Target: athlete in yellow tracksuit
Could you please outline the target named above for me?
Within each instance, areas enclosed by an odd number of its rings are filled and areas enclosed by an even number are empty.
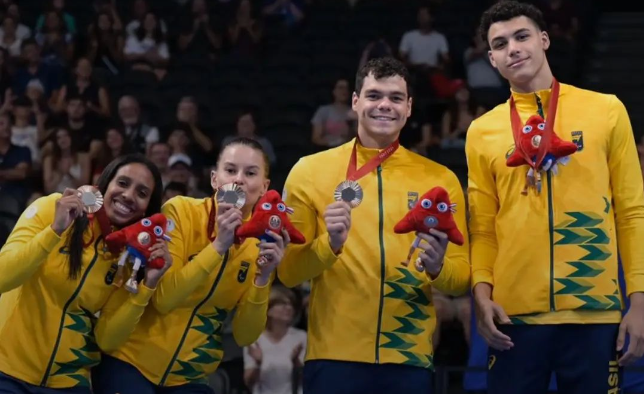
[[[82,267],[74,280],[69,278],[68,262],[70,251],[67,242],[72,226],[59,235],[53,228],[57,203],[62,194],[56,193],[37,200],[24,211],[0,253],[0,371],[0,392],[36,393],[40,394],[65,392],[90,393],[90,368],[100,361],[100,349],[110,351],[125,341],[134,328],[154,290],[142,283],[136,295],[111,285],[118,257],[106,251],[98,221],[91,222],[90,227],[83,234],[83,242],[87,244],[82,253]],[[143,163],[139,158],[133,164],[131,158],[123,157],[118,160],[118,167],[111,165],[106,171],[119,178],[119,182],[132,182],[120,176],[122,170]],[[119,184],[119,201],[124,201],[123,193],[132,195],[133,191],[121,188],[134,188],[137,183],[133,182],[125,186]],[[160,184],[156,194],[158,212],[162,190]],[[111,185],[107,197],[116,195]]]
[[[266,284],[258,285],[257,279],[261,273],[256,263],[260,250],[257,239],[246,239],[240,244],[234,244],[222,254],[218,252],[213,241],[221,236],[220,227],[213,224],[219,205],[213,197],[198,199],[186,197],[175,197],[164,204],[162,211],[171,223],[169,250],[174,263],[161,281],[150,305],[145,312],[135,330],[124,345],[106,354],[98,371],[96,383],[104,394],[151,392],[177,393],[210,391],[206,385],[208,376],[216,370],[223,357],[222,339],[224,322],[236,307],[232,323],[234,338],[241,347],[255,342],[265,328],[268,302],[273,273]],[[253,166],[253,154],[266,165],[261,146],[254,141],[246,139],[235,139],[223,149],[219,161],[218,177],[228,176],[228,163],[235,163],[235,173],[246,174],[242,161],[250,159]],[[246,220],[250,219],[250,211],[258,197],[247,191]],[[245,180],[240,186],[248,190],[257,181]],[[230,181],[241,179],[250,175],[233,175]],[[232,156],[232,151],[239,152],[240,157]]]
[[[505,162],[515,148],[509,100],[473,122],[468,132],[466,147],[469,171],[469,193],[472,278],[479,320],[479,331],[491,347],[487,390],[494,393],[542,393],[546,391],[551,371],[557,372],[559,391],[567,393],[595,393],[618,392],[616,343],[623,302],[618,282],[618,253],[624,268],[627,294],[634,303],[622,326],[635,338],[644,332],[640,299],[644,288],[644,204],[642,180],[633,134],[624,105],[613,95],[601,94],[560,83],[556,116],[550,110],[556,85],[543,52],[549,44],[538,9],[524,4],[508,2],[496,5],[483,16],[482,33],[489,39],[493,62],[512,84],[512,99],[523,124],[533,115],[538,114],[554,124],[554,132],[560,139],[574,142],[578,146],[566,165],[559,163],[557,173],[542,170],[542,191],[531,190],[522,195],[528,166],[508,167]],[[635,357],[642,354],[636,339],[629,349]],[[495,327],[493,320],[505,324]],[[629,362],[630,354],[620,361]]]
[[[431,337],[436,324],[431,295],[432,286],[447,294],[460,295],[468,291],[470,272],[463,191],[455,174],[445,167],[401,147],[375,169],[357,181],[364,192],[364,200],[350,212],[351,225],[344,246],[335,254],[325,217],[330,215],[326,207],[333,202],[335,187],[346,178],[347,167],[355,144],[358,168],[384,150],[375,147],[368,148],[377,138],[382,148],[396,140],[409,112],[406,82],[408,73],[398,61],[388,58],[369,62],[358,74],[353,106],[359,117],[359,141],[353,140],[339,147],[300,159],[287,178],[284,194],[285,203],[294,209],[293,223],[306,237],[308,244],[291,246],[278,270],[279,279],[289,287],[311,279],[311,290],[307,353],[304,374],[304,391],[310,393],[334,392],[335,385],[345,393],[431,391],[429,368],[433,368]],[[448,245],[442,269],[435,278],[403,265],[415,234],[396,235],[392,229],[425,192],[435,186],[445,187],[457,209],[454,220],[467,239],[464,246]]]

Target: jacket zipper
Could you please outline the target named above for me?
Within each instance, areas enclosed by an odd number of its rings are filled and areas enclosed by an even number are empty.
[[[375,351],[375,362],[379,364],[379,352],[381,329],[384,298],[385,261],[384,236],[384,218],[383,199],[382,176],[381,177],[382,170],[382,166],[377,166],[378,186],[379,216],[379,233],[380,257],[380,267],[381,271],[380,280],[380,294],[376,340]]]

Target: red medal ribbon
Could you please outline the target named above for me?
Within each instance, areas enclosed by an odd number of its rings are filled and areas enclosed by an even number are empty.
[[[400,145],[398,140],[394,141],[361,167],[357,170],[357,150],[358,138],[356,138],[347,170],[346,177],[347,180],[356,181],[372,171],[393,155]]]

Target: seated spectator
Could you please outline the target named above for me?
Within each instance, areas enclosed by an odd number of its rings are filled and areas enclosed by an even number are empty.
[[[97,184],[98,179],[105,168],[111,161],[118,157],[126,154],[133,153],[132,146],[127,144],[126,143],[126,138],[124,130],[119,127],[111,127],[107,129],[105,141],[105,149],[103,149],[94,166],[93,176],[92,184]]]
[[[408,149],[423,156],[427,156],[428,152],[432,145],[439,143],[440,139],[436,140],[432,133],[432,125],[431,125],[427,106],[422,104],[422,100],[413,101],[413,105],[411,115],[407,120],[400,134],[400,143]]]
[[[266,328],[255,343],[243,349],[244,363],[244,381],[253,394],[283,394],[302,393],[301,379],[307,340],[306,332],[293,327],[296,312],[295,297],[291,290],[274,284],[269,297]],[[294,382],[299,386],[293,387]]]
[[[99,116],[106,117],[110,117],[109,100],[107,90],[92,79],[92,74],[93,70],[90,61],[86,58],[80,57],[77,62],[74,71],[74,78],[69,82],[63,86],[58,97],[58,110],[61,111],[66,107],[66,101],[68,93],[72,97],[82,97],[87,104],[87,108],[95,114]]]
[[[25,182],[31,169],[31,155],[28,148],[17,146],[11,143],[12,133],[11,116],[7,113],[0,113],[0,194],[5,198],[14,198],[18,204],[19,207],[22,211],[30,194],[29,185]]]
[[[345,79],[340,79],[335,82],[333,93],[333,103],[321,106],[317,109],[311,121],[312,125],[312,141],[314,145],[324,149],[337,146],[347,142],[353,137],[355,133],[350,126],[350,114],[352,110],[349,104],[350,95],[349,90],[349,82]]]
[[[378,34],[376,38],[368,43],[363,50],[359,64],[358,69],[360,69],[370,60],[374,58],[389,57],[394,56],[394,52],[389,44],[381,34]]]
[[[103,142],[105,135],[104,123],[88,112],[85,100],[79,96],[68,96],[67,101],[66,112],[51,121],[55,126],[66,129],[73,138],[75,146],[80,152],[89,153],[90,159],[94,160],[99,157],[103,148]],[[50,151],[50,147],[45,147],[42,157],[46,156]],[[49,138],[48,134],[45,138]]]
[[[131,3],[132,5],[132,19],[125,28],[126,38],[131,36],[135,36],[137,31],[143,22],[146,16],[150,11],[149,1],[145,0],[135,0]],[[167,34],[167,27],[164,21],[161,18],[159,21],[161,29],[164,34]]]
[[[142,61],[151,65],[153,69],[164,69],[170,57],[169,51],[165,36],[158,21],[157,15],[149,11],[145,17],[142,24],[138,28],[135,34],[127,37],[124,50],[125,60],[132,64]]]
[[[70,188],[75,189],[90,182],[90,158],[88,154],[78,150],[70,132],[64,128],[59,128],[54,132],[55,140],[53,145],[52,154],[44,158],[43,169],[43,176],[44,190],[45,194],[50,194],[56,192],[63,193],[66,188]]]
[[[44,88],[45,98],[51,103],[55,103],[57,99],[57,95],[61,85],[61,77],[60,70],[47,64],[42,61],[40,53],[40,48],[37,42],[32,39],[28,39],[22,42],[22,56],[26,64],[18,68],[13,79],[13,84],[12,88],[13,94],[17,96],[24,95],[28,83],[34,79],[38,79]]]
[[[25,95],[30,101],[32,105],[33,113],[36,117],[36,120],[39,120],[39,115],[42,115],[42,120],[46,121],[51,112],[45,96],[44,88],[41,82],[37,79],[32,79],[27,85]]]
[[[41,48],[41,54],[44,62],[62,68],[67,67],[71,62],[74,56],[75,45],[74,44],[74,37],[67,29],[61,15],[55,11],[48,11],[46,15],[45,23],[41,30],[36,34],[35,38]]]
[[[225,137],[222,142],[222,146],[228,145],[228,142],[238,137],[242,137],[254,139],[259,142],[268,158],[271,165],[275,164],[277,159],[274,150],[272,143],[267,138],[257,135],[256,130],[256,125],[253,113],[248,110],[246,111],[242,111],[237,118],[236,127],[236,134]]]
[[[142,118],[139,104],[137,99],[132,96],[125,95],[118,101],[118,112],[120,120],[124,126],[126,136],[129,144],[138,152],[145,153],[151,144],[159,141],[159,133],[158,129],[145,122]]]
[[[466,134],[472,121],[484,113],[486,110],[477,104],[467,88],[463,87],[456,94],[448,110],[444,114],[442,121],[442,148],[464,148],[465,142]]]
[[[38,120],[36,124],[32,124],[31,119],[34,114],[34,108],[38,108],[27,97],[23,96],[13,100],[13,109],[14,123],[12,129],[12,143],[17,146],[25,147],[30,150],[32,165],[39,167],[41,162],[40,151],[40,146],[45,143],[44,121],[41,114],[36,116]]]
[[[94,67],[101,67],[106,69],[116,76],[123,61],[124,41],[123,32],[110,13],[101,12],[97,16],[94,22],[88,28],[88,34],[86,56],[92,63]]]
[[[7,10],[6,15],[11,17],[15,20],[17,24],[16,33],[17,38],[23,41],[31,37],[32,33],[30,28],[26,25],[22,23],[19,7],[14,1],[10,1],[7,6]],[[0,26],[0,38],[4,33],[3,28],[4,27]]]
[[[257,51],[262,38],[263,28],[261,21],[255,18],[253,14],[253,6],[250,0],[240,0],[234,19],[228,29],[228,40],[232,48],[233,53],[248,55],[255,55]]]
[[[302,0],[263,0],[263,12],[266,17],[274,21],[278,21],[283,26],[289,28],[295,27],[301,23],[305,16],[304,11],[304,5]]]
[[[183,183],[177,182],[170,182],[165,186],[164,191],[162,203],[165,204],[169,200],[174,197],[179,196],[187,196],[188,192],[187,185]]]
[[[11,76],[9,72],[9,55],[7,50],[3,48],[0,48],[0,105],[4,105],[7,101],[11,99],[13,93],[11,89],[12,83]]]
[[[22,39],[18,37],[17,32],[17,21],[12,17],[6,15],[2,23],[3,33],[0,37],[0,47],[6,49],[11,57],[16,57],[20,56],[21,52]]]
[[[65,30],[72,35],[76,35],[77,32],[75,18],[68,13],[64,12],[65,4],[65,0],[52,0],[48,7],[47,12],[55,12],[60,15],[63,21]],[[42,32],[44,27],[46,24],[46,13],[41,15],[40,15],[36,23],[36,32]]]
[[[199,108],[196,100],[190,96],[186,96],[181,99],[177,105],[177,110],[176,115],[177,121],[187,124],[190,128],[192,138],[194,139],[196,151],[192,153],[199,156],[200,162],[206,162],[208,157],[212,156],[210,153],[214,150],[214,145],[212,141],[199,125]]]
[[[165,186],[169,183],[169,179],[168,162],[171,155],[171,151],[170,147],[167,143],[161,142],[156,142],[151,144],[147,154],[148,159],[156,165],[160,172],[162,177],[162,181]]]
[[[186,185],[187,189],[187,196],[198,198],[203,198],[209,196],[197,188],[198,180],[193,173],[193,164],[191,158],[187,155],[183,153],[176,153],[171,155],[168,161],[169,175],[169,183],[176,182]]]
[[[488,54],[488,44],[482,39],[480,35],[475,33],[470,46],[464,51],[464,61],[467,77],[467,83],[471,90],[472,95],[475,100],[488,110],[505,101],[509,95],[506,85],[497,70],[491,65]]]
[[[193,0],[185,5],[180,24],[180,33],[177,44],[179,51],[184,54],[207,55],[212,61],[220,51],[222,46],[222,30],[215,18],[211,18],[208,7],[208,3],[204,0]]]

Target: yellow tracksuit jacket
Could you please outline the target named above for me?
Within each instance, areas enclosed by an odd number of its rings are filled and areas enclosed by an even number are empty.
[[[68,253],[66,245],[67,230],[60,238],[50,227],[53,222],[56,200],[62,196],[57,193],[39,199],[24,211],[0,253],[0,338],[0,371],[30,384],[54,388],[67,388],[89,385],[89,369],[100,361],[100,349],[108,351],[122,343],[133,330],[154,291],[141,284],[138,295],[132,295],[124,289],[119,289],[111,285],[109,279],[115,272],[118,257],[104,251],[103,238],[96,220],[85,234],[85,242],[90,242],[94,233],[94,240],[83,252],[83,266],[77,280],[68,279]],[[100,318],[95,318],[96,312],[100,312]]]
[[[333,190],[345,178],[354,140],[342,146],[300,159],[289,174],[284,191],[285,204],[295,210],[290,219],[309,241],[304,245],[291,245],[278,269],[279,279],[290,287],[311,278],[310,312],[308,328],[307,360],[326,359],[373,363],[397,363],[433,369],[433,356],[431,338],[436,323],[431,292],[432,286],[445,293],[457,295],[468,291],[470,275],[464,196],[457,177],[448,169],[401,147],[375,170],[358,180],[364,191],[364,200],[351,214],[352,222],[347,241],[337,257],[331,250],[323,216],[327,205],[333,202]],[[418,273],[412,264],[408,267],[401,266],[415,237],[414,233],[400,235],[393,232],[394,227],[425,192],[435,186],[444,186],[457,206],[455,220],[466,241],[463,246],[448,245],[443,269],[433,282],[425,273]],[[368,149],[358,145],[358,168],[378,153],[377,149]]]
[[[137,328],[124,345],[109,354],[136,367],[148,380],[159,386],[175,386],[196,382],[205,382],[208,375],[215,371],[223,357],[222,332],[224,320],[233,309],[237,308],[233,321],[233,335],[240,346],[249,345],[257,339],[265,327],[270,285],[258,287],[253,284],[257,268],[255,263],[259,252],[256,239],[247,239],[242,245],[235,245],[223,256],[219,255],[209,241],[207,230],[209,212],[213,209],[211,199],[196,199],[185,197],[175,197],[167,202],[162,209],[169,221],[169,250],[173,260],[173,265],[160,281],[151,305],[145,312]]]
[[[561,84],[560,94],[554,130],[560,138],[577,143],[578,149],[566,166],[559,166],[559,175],[548,173],[542,176],[543,187],[540,195],[532,191],[526,196],[521,194],[528,166],[513,168],[506,167],[506,159],[514,147],[508,101],[473,122],[467,134],[466,151],[469,170],[468,192],[471,220],[470,225],[471,236],[472,286],[482,282],[493,285],[493,297],[515,321],[532,324],[575,323],[615,323],[621,320],[622,296],[618,283],[618,250],[624,267],[627,293],[644,291],[644,203],[642,177],[632,130],[625,107],[616,97]],[[527,94],[512,93],[523,122],[541,109],[546,115],[551,93],[549,89]]]

